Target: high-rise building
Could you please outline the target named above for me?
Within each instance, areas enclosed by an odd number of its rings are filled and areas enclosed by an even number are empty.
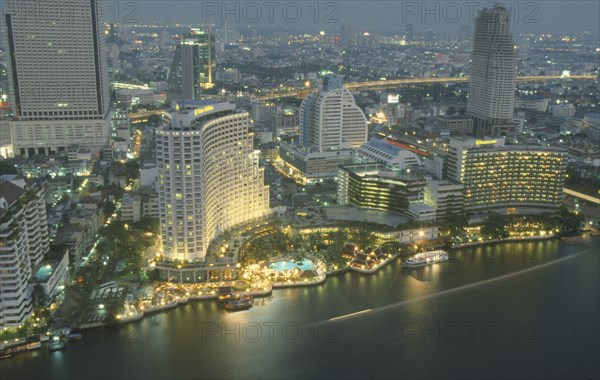
[[[215,82],[216,68],[215,37],[213,33],[193,28],[190,33],[183,35],[180,43],[176,45],[172,64],[168,79],[168,101],[174,100],[199,99],[203,89],[208,89],[214,87]]]
[[[509,135],[514,134],[514,127],[512,122],[516,84],[517,62],[513,36],[510,30],[510,13],[502,4],[495,4],[480,11],[475,23],[473,42],[472,62],[467,114],[474,118],[474,127],[477,137]]]
[[[110,110],[108,72],[105,45],[102,0],[65,0],[60,2],[43,0],[7,0],[2,16],[3,32],[8,53],[6,61],[10,86],[10,102],[13,108],[14,120],[9,123],[10,133],[15,155],[52,154],[65,151],[69,145],[76,144],[99,151],[108,142],[110,130]],[[56,12],[50,12],[50,8],[55,8]]]
[[[269,209],[269,187],[264,185],[264,172],[259,166],[259,151],[253,150],[253,135],[249,131],[249,113],[236,111],[234,104],[203,101],[188,101],[175,104],[171,124],[156,131],[159,206],[163,253],[165,259],[187,261],[201,261],[205,259],[209,243],[219,234],[235,225],[268,215]]]
[[[318,92],[313,92],[304,99],[300,108],[300,143],[306,147],[315,147],[319,152],[353,148],[357,148],[367,141],[367,120],[363,112],[355,103],[354,97],[349,90],[343,87],[343,76],[335,75],[329,75],[324,77],[322,84]]]
[[[560,206],[566,171],[568,152],[562,148],[535,146],[504,145],[504,138],[492,139],[450,138],[447,160],[447,178],[464,184],[464,207],[467,212],[482,212],[493,209],[503,209],[507,212],[517,212],[521,209],[555,208]]]
[[[13,326],[19,326],[33,311],[31,289],[28,285],[32,275],[32,271],[48,251],[49,247],[49,236],[43,187],[39,185],[27,186],[23,180],[5,182],[0,184],[0,325]]]

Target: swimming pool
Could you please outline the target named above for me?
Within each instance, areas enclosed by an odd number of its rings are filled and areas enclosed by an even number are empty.
[[[51,265],[47,265],[40,267],[35,276],[38,281],[46,281],[51,275],[53,271]]]
[[[280,261],[274,262],[268,265],[269,268],[278,271],[283,271],[296,269],[303,270],[310,270],[313,268],[313,264],[311,260],[307,259],[303,259],[301,262],[297,263],[293,261]]]

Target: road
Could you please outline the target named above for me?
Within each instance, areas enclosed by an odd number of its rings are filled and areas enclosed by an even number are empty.
[[[470,81],[470,77],[465,76],[463,77],[447,77],[425,78],[414,78],[378,81],[352,82],[345,84],[345,87],[351,90],[384,88],[395,87],[405,85],[428,84],[459,83],[465,83]],[[586,75],[577,75],[566,77],[555,75],[557,76],[529,76],[517,77],[517,81],[541,81],[561,79],[596,79],[596,76]],[[270,100],[289,97],[296,97],[298,93],[298,89],[280,94],[273,94],[259,97],[258,100]]]

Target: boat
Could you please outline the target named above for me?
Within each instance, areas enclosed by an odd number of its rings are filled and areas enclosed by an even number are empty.
[[[232,297],[232,295],[230,294],[220,294],[222,295],[218,295],[218,301],[227,301],[231,299]]]
[[[228,300],[225,304],[225,308],[230,311],[243,310],[252,307],[252,298],[249,296],[241,296],[234,299]]]
[[[83,338],[81,332],[78,328],[72,328],[66,336],[69,340],[80,340]]]
[[[52,351],[56,351],[65,349],[66,347],[66,339],[55,335],[55,336],[52,337],[48,346],[48,350],[52,352]]]
[[[403,266],[406,267],[414,267],[423,266],[436,263],[448,261],[448,253],[442,250],[435,250],[437,251],[422,252],[416,254],[409,258],[404,261]]]
[[[2,348],[4,349],[0,349],[0,359],[4,359],[9,358],[13,356],[13,350],[10,348]]]

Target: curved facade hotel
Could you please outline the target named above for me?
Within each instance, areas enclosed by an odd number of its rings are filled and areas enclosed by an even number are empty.
[[[568,152],[562,148],[537,146],[504,146],[504,139],[450,139],[448,158],[448,177],[464,184],[464,206],[466,211],[473,212],[502,208],[554,208],[560,206],[566,171]]]
[[[267,215],[269,211],[269,187],[264,185],[264,171],[258,166],[259,152],[253,149],[252,135],[249,131],[249,114],[245,112],[237,113],[234,104],[194,101],[177,103],[170,125],[156,131],[160,221],[164,258],[185,261],[200,261],[205,259],[208,244],[218,234],[236,225]]]

